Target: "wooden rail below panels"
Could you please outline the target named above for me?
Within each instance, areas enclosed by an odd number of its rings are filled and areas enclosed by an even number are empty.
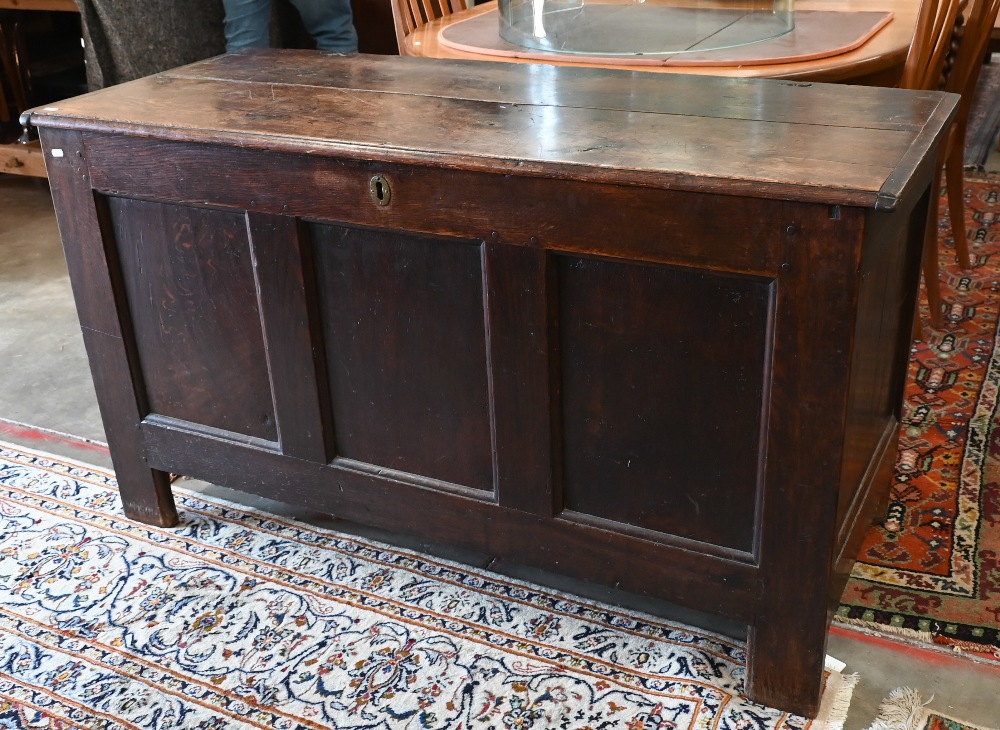
[[[27,144],[10,144],[0,145],[0,173],[5,173],[23,175],[35,177],[47,177],[43,154],[38,141]]]

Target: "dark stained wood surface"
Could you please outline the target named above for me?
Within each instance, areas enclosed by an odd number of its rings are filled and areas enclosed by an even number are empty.
[[[94,135],[87,138],[87,155],[96,162],[90,176],[96,189],[152,198],[169,188],[173,199],[193,205],[236,207],[250,202],[252,211],[291,216],[310,216],[359,225],[469,238],[483,237],[534,248],[554,247],[582,254],[610,253],[618,257],[773,274],[782,261],[769,238],[782,230],[777,222],[766,220],[769,203],[764,199],[735,197],[726,200],[740,219],[751,221],[754,235],[733,236],[732,219],[717,215],[719,197],[707,193],[620,186],[564,180],[555,190],[547,179],[531,176],[503,175],[501,185],[494,174],[451,169],[445,180],[431,168],[337,159],[335,166],[323,157],[132,138],[115,135]],[[391,206],[372,205],[368,182],[376,172],[386,175],[394,192]],[[545,217],[547,208],[565,213],[557,228],[550,222],[535,226],[535,217]],[[497,215],[503,209],[520,211],[518,215]],[[620,235],[623,224],[633,231],[627,236]],[[700,220],[697,230],[689,225],[692,217]],[[314,182],[304,188],[301,180]],[[125,158],[129,165],[115,164]]]
[[[747,627],[749,696],[804,715],[817,711],[831,603],[874,506],[885,489],[900,407],[935,150],[955,100],[944,94],[654,76],[593,70],[267,52],[228,56],[37,111],[69,266],[126,513],[165,525],[177,520],[165,473],[174,472],[685,605]]]
[[[598,169],[604,179],[618,182],[710,190],[723,189],[754,195],[782,195],[828,203],[890,206],[933,140],[920,138],[920,119],[949,113],[940,95],[795,82],[688,78],[624,72],[466,61],[446,79],[434,73],[443,67],[436,60],[362,56],[346,58],[296,52],[255,51],[208,61],[127,84],[61,103],[57,112],[34,111],[38,124],[112,131],[141,127],[168,138],[182,128],[184,138],[327,155],[450,166],[467,168],[592,179]]]
[[[76,307],[96,389],[100,394],[99,405],[109,447],[116,455],[113,461],[125,512],[131,518],[157,525],[174,525],[178,519],[170,487],[169,472],[151,468],[141,445],[142,438],[138,425],[148,411],[135,362],[135,339],[128,334],[132,329],[118,262],[106,245],[110,222],[106,207],[99,207],[91,189],[88,160],[84,157],[82,135],[72,131],[55,131],[46,137],[57,149],[72,150],[62,164],[53,165],[49,177],[61,238],[70,244],[64,246]]]
[[[756,507],[760,485],[759,460],[769,356],[767,332],[774,293],[771,279],[728,276],[679,268],[618,264],[597,259],[557,256],[563,422],[563,503],[567,509],[658,532],[677,535],[753,555]],[[682,424],[693,420],[714,424],[708,429],[684,429]],[[725,511],[715,508],[723,500],[728,503]]]
[[[322,353],[313,349],[313,342],[319,336],[320,324],[316,315],[314,287],[310,286],[314,272],[311,252],[295,218],[248,212],[246,220],[256,288],[259,295],[261,328],[266,354],[266,372],[270,379],[279,445],[282,452],[303,459],[326,462],[331,452],[332,435],[323,418],[323,410],[329,407],[329,395],[324,381],[325,365]]]
[[[312,223],[308,228],[317,274],[316,282],[325,346],[337,455],[343,458],[485,491],[494,491],[483,282],[482,244],[475,241],[408,236],[377,230]]]
[[[189,207],[112,197],[105,199],[113,228],[112,238],[118,245],[117,258],[126,293],[149,408],[157,413],[255,438],[278,441],[263,337],[260,326],[246,328],[245,322],[260,321],[245,216]]]

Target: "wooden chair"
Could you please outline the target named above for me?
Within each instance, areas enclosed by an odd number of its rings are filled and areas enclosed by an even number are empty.
[[[7,33],[1,16],[0,18],[0,122],[10,121],[12,117],[11,111],[7,99],[7,88],[13,86],[9,80],[13,74],[13,48],[7,37]],[[15,93],[12,88],[12,95]]]
[[[20,37],[19,25],[7,14],[0,10],[0,120],[7,121],[14,119],[24,110],[29,107],[30,89],[30,78],[23,60],[24,54],[23,42]],[[11,115],[5,96],[5,89],[9,90],[15,113]]]
[[[404,38],[416,29],[435,19],[466,9],[467,5],[465,0],[392,0],[392,11],[398,47],[400,55],[409,55],[405,48]]]
[[[935,90],[944,88],[949,70],[955,55],[953,44],[962,6],[967,0],[922,0],[912,42],[907,55],[899,87],[916,90]],[[940,175],[936,175],[932,186],[927,231],[923,254],[923,274],[932,327],[939,328],[943,325],[939,275],[937,235],[937,210],[940,193]],[[946,158],[946,144],[942,144],[939,159],[942,167]],[[919,324],[919,319],[915,324],[915,331]]]
[[[949,130],[945,143],[945,182],[950,221],[959,263],[963,269],[968,269],[971,265],[964,221],[964,160],[967,126],[983,62],[1000,8],[1000,0],[970,0],[964,16],[964,22],[957,30],[957,51],[945,85],[945,90],[962,95],[956,119]]]
[[[965,0],[922,0],[913,37],[904,65],[902,76],[899,84],[900,88],[919,90],[932,90],[942,88],[944,84],[944,71],[949,59],[953,37],[961,7]]]

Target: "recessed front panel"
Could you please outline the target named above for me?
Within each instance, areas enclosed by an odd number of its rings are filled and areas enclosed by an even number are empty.
[[[337,456],[480,490],[493,490],[493,469],[483,285],[482,244],[477,241],[432,238],[400,233],[315,223],[308,227],[315,261]]]
[[[107,202],[150,412],[257,438],[277,440],[277,432],[244,215],[215,210],[122,198],[108,197]]]
[[[772,284],[767,280],[657,266],[560,256],[557,265],[563,435],[563,508],[646,529],[752,553],[761,455],[762,413],[769,368],[769,327]]]

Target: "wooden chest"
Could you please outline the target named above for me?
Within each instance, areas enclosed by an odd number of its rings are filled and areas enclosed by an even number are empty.
[[[747,626],[749,697],[802,715],[816,713],[830,613],[892,466],[936,149],[957,98],[938,93],[522,65],[264,51],[224,56],[33,111],[40,130],[77,305],[127,515],[164,526],[177,521],[167,473],[181,474],[678,603]]]

